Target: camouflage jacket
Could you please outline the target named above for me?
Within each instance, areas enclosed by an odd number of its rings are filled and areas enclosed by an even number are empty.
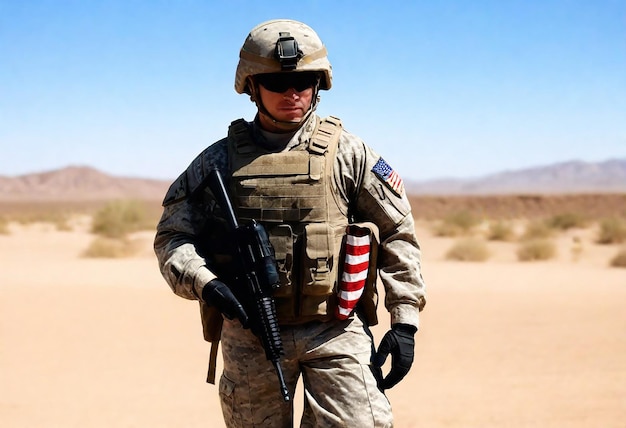
[[[378,250],[378,261],[379,277],[385,289],[385,306],[391,315],[391,324],[404,323],[419,327],[419,312],[425,305],[425,286],[421,273],[421,251],[416,237],[411,209],[401,180],[385,161],[360,139],[342,129],[333,170],[334,187],[350,209],[350,217],[357,221],[367,221],[378,225],[380,236],[380,246]],[[200,237],[207,234],[207,218],[211,217],[215,204],[205,193],[202,197],[189,197],[193,186],[186,177],[190,175],[188,170],[172,184],[165,201],[163,214],[157,228],[154,247],[162,274],[174,293],[184,298],[199,300],[204,285],[217,276],[207,266],[200,250]],[[212,144],[199,156],[223,170],[227,167],[227,138]],[[293,150],[308,142],[312,134],[317,116],[313,115],[281,150]],[[255,133],[255,139],[261,144],[267,144],[259,133]]]

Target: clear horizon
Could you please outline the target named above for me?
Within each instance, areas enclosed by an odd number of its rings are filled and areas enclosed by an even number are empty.
[[[411,184],[418,185],[422,183],[452,180],[465,181],[471,182],[473,180],[481,179],[502,174],[525,172],[531,170],[564,166],[568,164],[580,162],[590,165],[599,165],[608,162],[619,162],[626,163],[626,157],[622,158],[613,158],[597,161],[588,161],[573,159],[555,163],[538,165],[515,169],[505,169],[486,173],[481,175],[460,177],[461,176],[443,176],[421,179],[414,179],[410,178],[403,180],[409,185]],[[177,177],[153,177],[130,174],[115,174],[87,164],[71,164],[55,168],[35,171],[31,171],[13,175],[8,175],[0,174],[0,178],[18,178],[33,175],[52,173],[73,168],[84,168],[93,170],[110,176],[114,178],[122,178],[146,180],[172,181]]]
[[[626,3],[606,0],[595,2],[556,0],[540,2],[446,1],[427,3],[396,1],[381,3],[343,1],[301,1],[288,17],[311,24],[327,46],[334,73],[333,89],[322,94],[318,114],[340,116],[347,130],[359,136],[389,162],[407,182],[449,177],[468,178],[571,161],[597,162],[626,158]],[[233,82],[239,49],[250,29],[262,21],[286,15],[280,6],[249,1],[168,3],[111,1],[83,2],[36,0],[0,3],[0,150],[0,176],[14,176],[57,169],[72,165],[86,165],[116,176],[171,179],[179,175],[199,152],[225,135],[229,122],[240,117],[252,120],[255,109],[248,97],[234,93]]]

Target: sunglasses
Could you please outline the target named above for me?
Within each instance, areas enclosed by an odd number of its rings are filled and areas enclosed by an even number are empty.
[[[314,86],[318,83],[318,77],[317,73],[307,72],[292,72],[290,73],[276,73],[260,74],[256,76],[257,82],[270,92],[282,93],[292,88],[299,92],[303,91]]]

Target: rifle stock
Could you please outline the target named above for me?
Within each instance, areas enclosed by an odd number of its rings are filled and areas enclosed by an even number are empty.
[[[244,225],[239,224],[219,170],[213,169],[209,174],[209,186],[224,214],[235,239],[237,253],[236,258],[239,262],[237,288],[232,291],[240,299],[251,320],[251,330],[259,339],[264,349],[267,360],[271,361],[275,368],[278,377],[280,389],[285,402],[290,401],[289,391],[285,383],[279,357],[284,353],[272,291],[279,286],[279,281],[273,249],[265,228],[254,220]]]

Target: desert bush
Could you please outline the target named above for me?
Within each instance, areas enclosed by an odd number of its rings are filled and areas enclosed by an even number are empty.
[[[70,220],[68,215],[61,215],[57,217],[52,221],[52,222],[58,231],[70,231],[73,229],[71,228],[69,220]]]
[[[612,258],[610,262],[610,266],[615,267],[626,267],[626,246],[620,249],[616,255]]]
[[[437,225],[434,231],[437,236],[456,236],[470,233],[480,222],[480,217],[469,211],[459,211],[450,214],[439,223]]]
[[[621,219],[616,217],[603,219],[600,223],[600,226],[597,243],[602,244],[609,244],[622,243],[626,241],[626,223]]]
[[[123,239],[104,237],[96,237],[90,244],[88,248],[83,253],[83,257],[90,258],[123,258],[132,256],[137,252],[137,248],[132,241],[122,238]]]
[[[545,221],[536,220],[528,223],[526,227],[522,236],[522,240],[546,239],[552,237],[554,234],[554,229],[550,228]]]
[[[42,211],[16,213],[12,215],[12,219],[20,224],[25,225],[36,223],[49,223],[54,225],[58,228],[64,224],[67,224],[68,218],[68,214],[59,210],[49,211],[42,210]]]
[[[545,238],[533,238],[521,241],[518,247],[517,252],[518,260],[523,261],[548,260],[554,258],[556,255],[556,246],[554,242]]]
[[[420,207],[414,211],[414,215],[421,220],[436,220],[444,218],[448,214],[463,210],[471,211],[482,217],[503,220],[524,218],[529,219],[543,219],[563,213],[577,213],[589,221],[598,221],[603,218],[616,215],[626,218],[626,193],[586,194],[539,195],[535,194],[499,195],[455,195],[451,196],[408,194],[412,207]]]
[[[494,241],[510,241],[514,239],[515,235],[513,228],[510,223],[502,221],[498,221],[489,224],[489,228],[487,234],[487,239]]]
[[[3,217],[0,217],[0,235],[8,235],[10,232],[8,227],[8,223],[9,223],[7,219]]]
[[[587,220],[581,214],[575,213],[561,213],[563,214],[558,214],[551,217],[546,221],[548,227],[555,229],[562,230],[568,230],[574,228],[584,228],[587,224]]]
[[[36,223],[45,223],[52,224],[58,231],[67,231],[71,229],[69,225],[69,219],[70,217],[68,213],[57,210],[46,212],[48,211],[40,211],[12,213],[10,216],[11,220],[23,225],[30,225]]]
[[[489,256],[489,252],[486,243],[482,240],[472,237],[459,240],[446,252],[446,259],[450,260],[465,261],[485,261]]]
[[[145,208],[141,203],[131,200],[121,200],[110,202],[96,212],[93,218],[92,232],[105,237],[114,238],[120,238],[126,236],[127,234],[141,230],[149,229],[154,227],[147,218]]]

